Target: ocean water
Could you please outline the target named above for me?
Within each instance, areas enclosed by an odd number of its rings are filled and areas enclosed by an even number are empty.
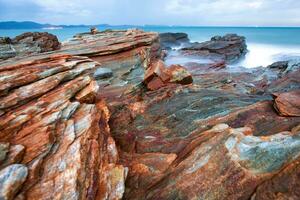
[[[112,29],[119,29],[138,28],[146,31],[165,32],[184,32],[188,34],[191,41],[196,41],[200,42],[208,40],[213,36],[218,35],[223,35],[229,33],[236,33],[246,37],[249,52],[243,60],[235,65],[245,66],[249,68],[261,66],[266,66],[276,61],[288,59],[290,57],[300,57],[300,27],[194,27],[172,26],[107,26],[103,27],[98,27],[99,30]],[[33,31],[46,31],[51,33],[57,35],[61,42],[73,37],[77,33],[86,32],[90,29],[86,27],[81,27],[79,28],[68,28],[52,30],[36,29],[30,29],[26,30],[22,29],[14,30],[0,30],[0,36],[6,36],[13,37],[24,32]]]

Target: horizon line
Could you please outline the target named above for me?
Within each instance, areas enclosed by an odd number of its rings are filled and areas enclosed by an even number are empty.
[[[15,22],[19,23],[30,22],[39,24],[43,25],[62,26],[113,26],[111,27],[118,26],[133,26],[139,27],[152,26],[156,26],[175,27],[217,27],[224,28],[228,27],[229,28],[300,28],[300,24],[299,26],[295,26],[277,25],[278,26],[272,25],[263,25],[265,26],[259,25],[179,25],[159,24],[142,24],[144,25],[138,24],[110,24],[106,23],[98,24],[53,24],[46,22],[47,23],[43,23],[35,21],[27,21],[29,20],[21,21],[10,20],[6,21],[0,20],[0,23],[11,22]]]

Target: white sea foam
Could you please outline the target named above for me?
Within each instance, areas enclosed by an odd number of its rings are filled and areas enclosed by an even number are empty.
[[[246,55],[245,58],[234,64],[229,66],[234,68],[237,67],[251,68],[260,67],[265,67],[277,61],[281,61],[293,59],[298,58],[300,61],[300,47],[296,47],[264,44],[256,43],[251,43],[247,45],[249,51]],[[171,51],[166,60],[166,64],[169,65],[175,64],[179,64],[183,65],[187,63],[211,63],[212,61],[208,59],[205,59],[194,56],[189,57],[180,55],[176,50],[181,48],[180,47],[172,49],[175,51]]]
[[[249,52],[246,54],[245,59],[234,65],[241,66],[248,68],[253,68],[261,66],[265,67],[277,61],[280,61],[287,60],[293,57],[299,57],[300,59],[300,47],[278,46],[280,45],[270,45],[264,44],[250,43],[249,45],[248,43],[248,48]]]

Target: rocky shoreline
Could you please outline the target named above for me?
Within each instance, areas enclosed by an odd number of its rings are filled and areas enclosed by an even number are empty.
[[[231,70],[226,66],[243,58],[247,52],[246,38],[233,34],[213,37],[210,41],[192,44],[185,33],[167,33],[161,34],[137,30],[115,31],[108,31],[79,34],[70,40],[60,44],[55,36],[47,33],[27,33],[13,39],[7,38],[0,38],[0,199],[112,199],[202,199],[227,200],[242,199],[260,200],[269,199],[299,199],[300,195],[300,61],[292,60],[275,63],[265,68]],[[206,63],[189,63],[183,66],[175,63],[170,66],[166,64],[174,48],[179,46],[176,54],[184,58],[191,56],[211,61]]]

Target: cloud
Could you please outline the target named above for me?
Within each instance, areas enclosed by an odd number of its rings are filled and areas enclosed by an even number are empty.
[[[83,23],[88,24],[108,23],[113,24],[151,24],[186,25],[242,25],[249,26],[253,25],[286,26],[300,26],[300,0],[253,0],[249,1],[243,0],[15,0],[11,1],[7,0],[0,0],[0,20],[31,20],[41,22],[59,24],[79,24]]]

